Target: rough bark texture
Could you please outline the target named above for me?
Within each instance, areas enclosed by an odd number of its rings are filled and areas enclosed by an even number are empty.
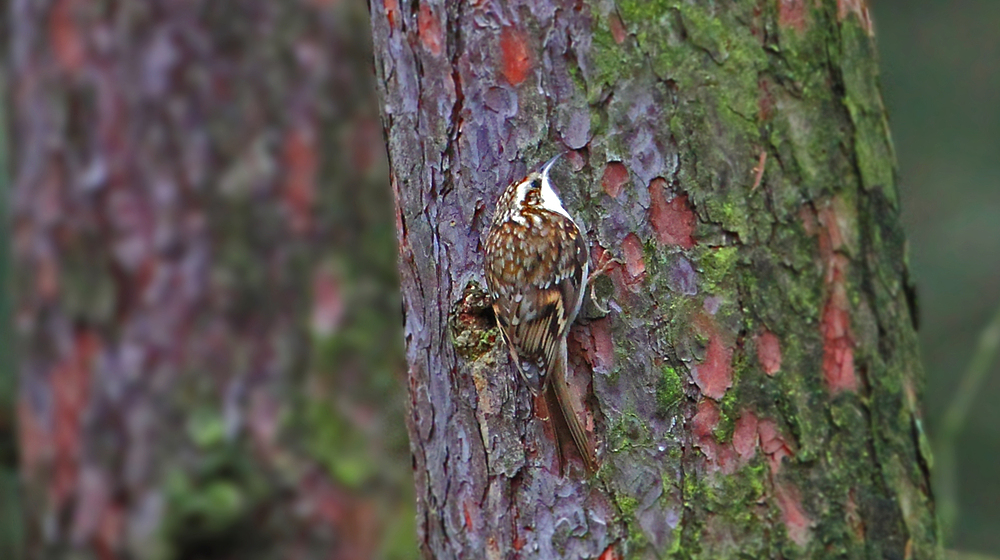
[[[413,556],[412,513],[401,390],[395,377],[403,372],[398,301],[381,297],[395,288],[391,208],[370,74],[370,38],[362,2],[189,1],[91,2],[83,0],[16,0],[3,4],[12,21],[9,67],[14,145],[12,205],[19,380],[18,427],[29,558],[59,559],[326,558],[397,558]]]
[[[615,558],[619,557],[740,558],[935,558],[936,530],[928,474],[930,460],[918,410],[922,381],[889,133],[877,83],[877,64],[871,25],[864,1],[701,1],[485,2],[372,0],[370,7],[397,216],[410,396],[409,426],[415,467],[420,545],[427,557]],[[499,192],[528,168],[564,149],[573,150],[556,179],[568,208],[586,224],[595,262],[621,260],[593,288],[611,314],[573,329],[570,352],[604,461],[599,474],[588,480],[559,477],[551,435],[542,428],[482,305],[482,239]]]

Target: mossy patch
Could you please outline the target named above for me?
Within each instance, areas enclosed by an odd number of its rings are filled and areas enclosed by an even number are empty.
[[[662,375],[656,392],[657,402],[662,413],[669,414],[674,408],[684,397],[684,387],[680,376],[672,366],[664,366],[662,370]]]
[[[707,285],[712,286],[728,279],[732,279],[735,266],[737,262],[739,252],[737,247],[733,246],[717,247],[709,248],[700,254],[699,264],[703,280]]]

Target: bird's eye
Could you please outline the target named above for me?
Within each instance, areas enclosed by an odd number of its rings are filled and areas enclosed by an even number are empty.
[[[531,186],[534,189],[541,189],[542,184],[540,178],[537,178],[532,181]]]

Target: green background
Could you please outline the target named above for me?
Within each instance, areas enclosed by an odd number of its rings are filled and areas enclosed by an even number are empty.
[[[910,247],[911,268],[917,281],[921,313],[920,334],[928,379],[924,405],[932,438],[941,431],[942,418],[975,347],[979,333],[1000,304],[1000,2],[993,0],[873,0],[871,4],[880,54],[882,84],[899,162],[901,192]],[[986,381],[969,408],[965,429],[956,444],[958,514],[949,548],[1000,555],[1000,406],[1000,367],[994,362]]]

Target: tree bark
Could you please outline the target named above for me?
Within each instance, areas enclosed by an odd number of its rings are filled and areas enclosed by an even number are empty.
[[[400,384],[403,366],[398,300],[382,296],[396,291],[391,207],[370,73],[370,38],[362,2],[187,1],[91,2],[79,0],[14,0],[4,5],[12,21],[8,50],[13,162],[12,209],[19,390],[16,410],[28,558],[129,558],[157,560],[202,558],[412,558],[412,504]]]
[[[937,557],[937,533],[928,473],[930,459],[919,408],[923,377],[915,332],[916,315],[907,270],[891,140],[879,91],[873,30],[864,1],[532,2],[371,1],[370,9],[397,221],[410,399],[409,428],[415,469],[420,547],[427,558],[620,558]],[[611,313],[574,326],[569,357],[604,464],[594,478],[560,477],[551,434],[533,414],[528,391],[519,383],[485,306],[481,245],[497,196],[530,167],[568,148],[570,161],[556,177],[565,205],[586,225],[594,266],[617,258],[592,291]]]

